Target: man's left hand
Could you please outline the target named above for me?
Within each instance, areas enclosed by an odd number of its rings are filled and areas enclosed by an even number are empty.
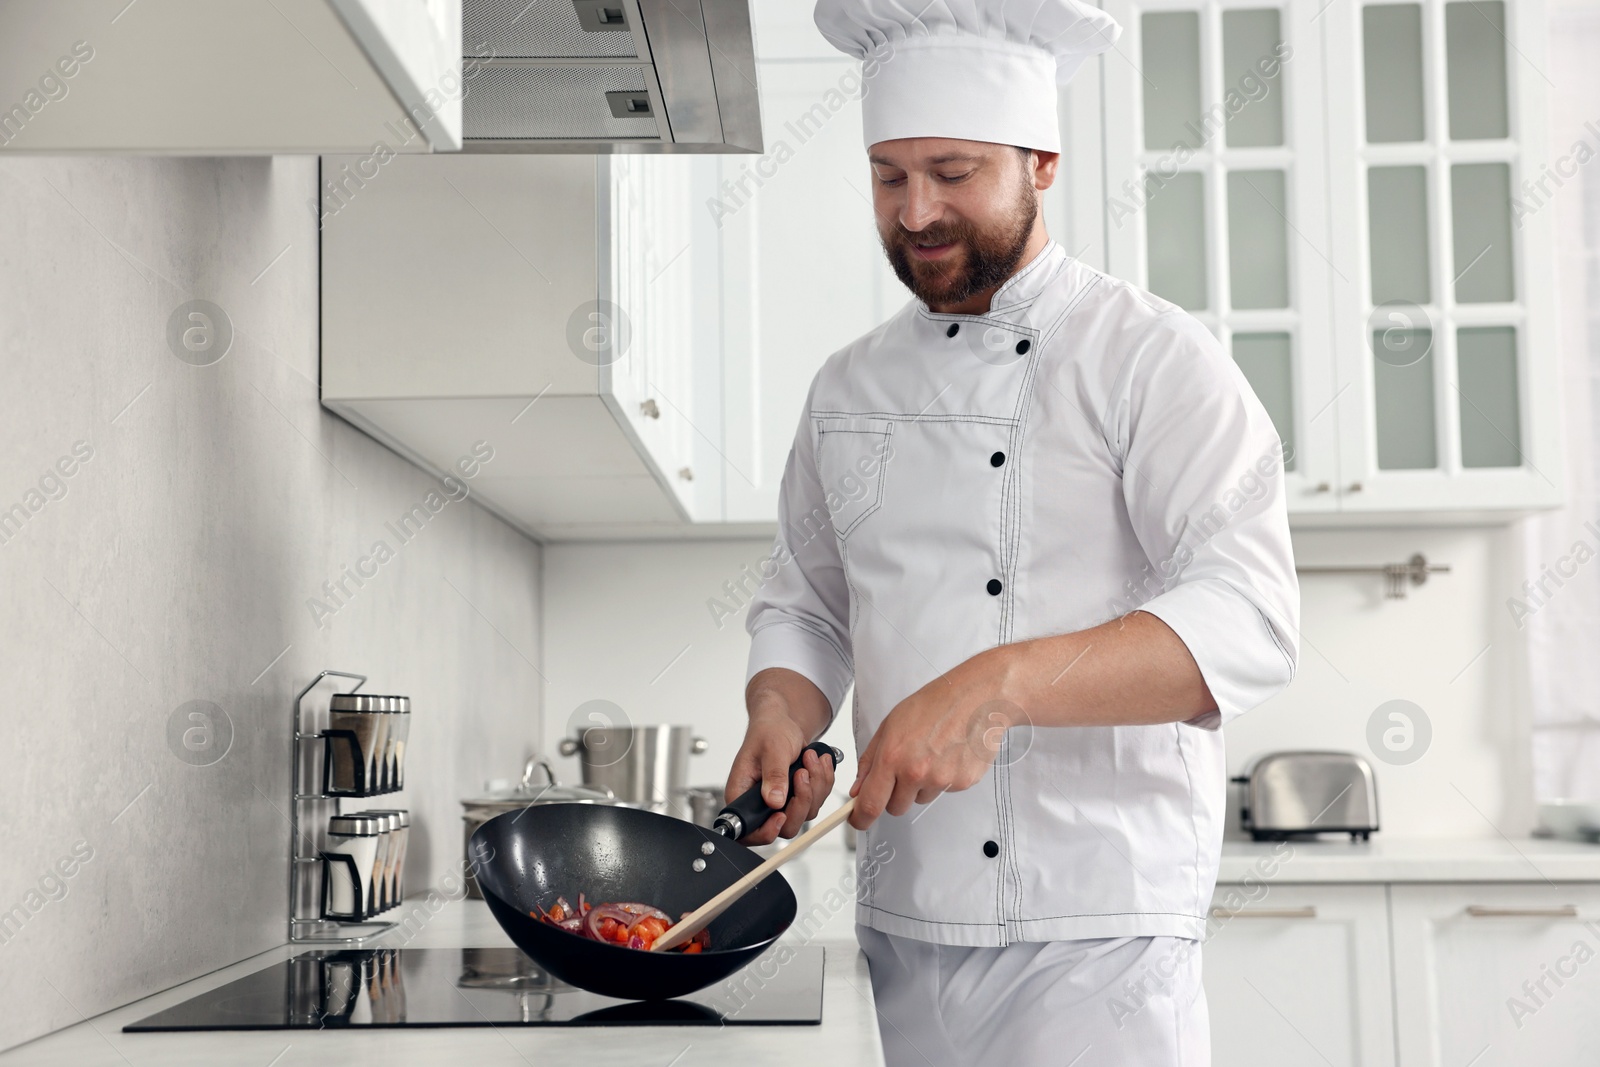
[[[1007,646],[999,646],[974,656],[904,699],[884,719],[859,759],[857,778],[849,793],[857,800],[850,824],[862,831],[885,811],[899,817],[915,803],[928,804],[943,792],[966,790],[981,780],[996,759],[1007,728],[1026,721],[1020,708],[1001,696],[1007,668]]]

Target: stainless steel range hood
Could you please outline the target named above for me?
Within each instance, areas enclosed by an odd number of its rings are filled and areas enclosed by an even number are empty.
[[[761,152],[763,148],[749,0],[465,0],[463,6],[464,152]]]

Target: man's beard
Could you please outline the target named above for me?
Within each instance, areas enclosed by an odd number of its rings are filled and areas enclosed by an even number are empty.
[[[1038,209],[1031,185],[1027,185],[1006,221],[986,232],[980,231],[968,220],[961,219],[945,223],[935,223],[913,234],[896,221],[888,235],[880,233],[885,253],[898,278],[914,295],[930,306],[959,304],[982,291],[999,285],[1015,271],[1029,240]],[[955,243],[961,247],[938,261],[922,261],[909,249],[914,240],[925,245]]]

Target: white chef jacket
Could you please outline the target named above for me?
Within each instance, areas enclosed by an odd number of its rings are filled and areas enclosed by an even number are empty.
[[[1010,729],[994,766],[976,786],[876,821],[863,837],[857,922],[886,933],[952,945],[1138,936],[1201,938],[1217,868],[1226,801],[1222,724],[1280,691],[1294,675],[1299,600],[1287,522],[1280,439],[1245,379],[1208,331],[1176,306],[1079,263],[1052,241],[997,290],[983,315],[939,314],[919,300],[829,358],[813,380],[783,477],[775,552],[748,612],[749,676],[771,666],[795,670],[819,686],[836,714],[853,679],[853,729],[859,752],[897,702],[970,657],[992,646],[1086,629],[1139,608],[1164,620],[1187,645],[1219,707],[1179,725]]]

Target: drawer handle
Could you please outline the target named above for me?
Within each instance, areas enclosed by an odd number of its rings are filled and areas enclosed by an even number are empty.
[[[1578,918],[1578,907],[1569,904],[1551,908],[1505,908],[1474,905],[1467,907],[1466,912],[1472,918]]]
[[[1221,907],[1213,907],[1210,912],[1211,917],[1216,919],[1245,918],[1278,919],[1316,919],[1318,914],[1315,906],[1309,905],[1297,908],[1268,908],[1252,909],[1248,908],[1232,909]]]

